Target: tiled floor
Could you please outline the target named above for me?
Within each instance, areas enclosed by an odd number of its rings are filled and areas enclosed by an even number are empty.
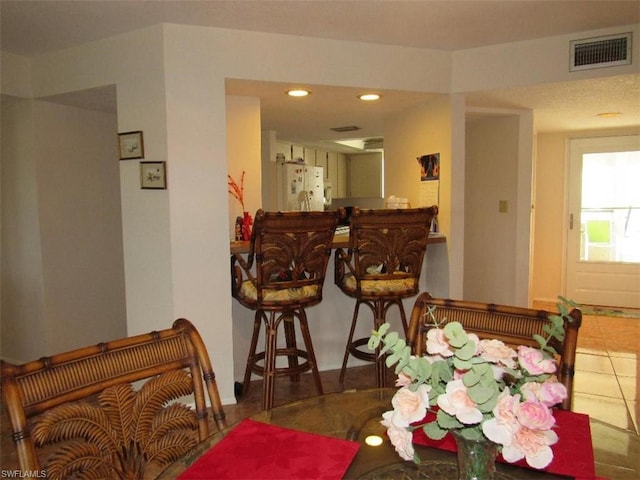
[[[640,406],[638,399],[640,388],[638,381],[640,370],[640,313],[632,312],[622,316],[617,316],[600,314],[596,308],[595,314],[584,315],[582,326],[579,333],[574,384],[573,411],[588,414],[593,417],[623,429],[639,433]],[[536,308],[553,309],[553,305],[535,305]]]
[[[638,397],[639,390],[638,375],[640,368],[640,313],[632,313],[633,317],[610,316],[597,314],[585,315],[579,335],[574,392],[574,411],[584,413],[625,430],[639,433],[638,420],[640,416]],[[374,374],[372,366],[349,368],[343,385],[338,383],[339,371],[322,372],[321,376],[325,393],[337,392],[346,389],[369,388],[374,386]],[[225,406],[229,425],[261,410],[261,381],[257,380],[252,383],[250,391],[240,399],[237,405]],[[314,395],[315,391],[308,375],[303,375],[303,379],[297,384],[280,378],[276,382],[275,404],[280,404]],[[3,408],[0,418],[0,470],[16,469],[17,461],[7,423],[6,413]],[[539,304],[535,308],[555,309],[555,305]]]

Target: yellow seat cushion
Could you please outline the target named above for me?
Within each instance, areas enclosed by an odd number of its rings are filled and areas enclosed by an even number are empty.
[[[263,289],[263,301],[274,302],[288,302],[316,296],[318,295],[318,285],[310,285],[299,288],[279,289]],[[240,295],[248,300],[257,301],[257,291],[253,283],[247,280],[243,282],[240,291]]]
[[[363,280],[361,283],[361,289],[364,294],[379,295],[400,295],[409,293],[414,291],[415,278],[399,278],[397,279],[371,280]],[[343,288],[346,290],[355,293],[357,288],[356,280],[354,275],[349,274],[344,277]]]

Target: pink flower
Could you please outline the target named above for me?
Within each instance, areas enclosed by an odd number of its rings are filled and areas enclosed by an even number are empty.
[[[546,358],[540,350],[525,346],[518,346],[518,359],[521,366],[531,375],[539,375],[545,373],[554,373],[556,370],[555,362],[550,358]]]
[[[502,455],[506,461],[512,463],[525,457],[527,464],[534,468],[544,468],[553,460],[553,453],[550,446],[556,443],[558,439],[556,433],[551,430],[543,431],[532,430],[525,427],[522,427],[515,431],[510,444],[503,446]]]
[[[550,409],[545,405],[537,401],[530,401],[528,400],[521,403],[516,415],[520,424],[525,427],[532,430],[550,430],[555,424],[555,420]]]
[[[426,346],[428,354],[440,355],[443,357],[450,357],[454,355],[446,338],[442,329],[438,328],[431,328],[427,333],[427,339]]]
[[[412,382],[412,378],[405,374],[404,372],[400,372],[397,379],[396,378],[395,386],[398,387],[402,387],[411,385]]]
[[[383,414],[383,419],[380,423],[387,428],[387,434],[398,455],[405,460],[413,460],[415,450],[412,443],[413,435],[407,428],[398,426],[393,423],[391,419],[393,415],[394,411],[388,411]]]
[[[458,420],[464,424],[475,424],[482,421],[482,414],[475,403],[469,398],[466,388],[461,380],[453,380],[447,383],[445,393],[438,396],[437,403],[440,408],[450,415],[455,416]]]
[[[517,355],[516,351],[509,347],[499,340],[491,339],[493,340],[481,340],[480,343],[480,350],[481,348],[480,357],[492,363],[500,364],[512,369],[516,367],[515,359]]]
[[[565,386],[557,381],[549,380],[542,383],[532,382],[525,383],[521,388],[521,393],[526,400],[537,400],[549,407],[551,407],[560,403],[567,398],[567,390]]]
[[[496,406],[493,411],[494,417],[485,421],[482,425],[483,432],[488,439],[496,443],[503,445],[510,445],[514,432],[520,427],[516,417],[520,403],[520,395],[510,395],[508,390],[504,390],[498,397]]]
[[[394,408],[391,420],[394,425],[401,427],[406,427],[413,423],[421,420],[426,416],[426,412],[429,405],[429,392],[432,387],[424,384],[419,386],[415,392],[408,387],[402,387],[397,391],[392,400],[392,405]]]

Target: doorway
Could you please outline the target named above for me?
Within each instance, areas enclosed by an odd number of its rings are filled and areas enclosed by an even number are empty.
[[[572,139],[569,146],[569,222],[567,233],[566,296],[579,303],[593,305],[634,308],[640,308],[640,189],[637,184],[640,177],[640,135],[628,135],[626,136]]]

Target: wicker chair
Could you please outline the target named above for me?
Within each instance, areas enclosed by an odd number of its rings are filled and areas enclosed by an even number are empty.
[[[376,364],[376,381],[379,388],[387,385],[384,360],[376,353],[365,351],[368,338],[353,339],[361,304],[368,306],[372,311],[374,319],[374,328],[378,329],[385,321],[388,310],[394,305],[398,307],[405,335],[407,331],[407,322],[402,300],[416,295],[419,291],[419,282],[431,224],[438,212],[437,205],[429,208],[364,210],[354,208],[350,222],[350,235],[348,251],[337,249],[335,256],[335,284],[347,295],[356,299],[355,306],[339,379],[343,383],[348,360],[350,355]]]
[[[495,338],[511,346],[524,345],[538,347],[537,343],[533,338],[534,334],[545,335],[543,330],[552,312],[509,306],[456,300],[433,298],[426,292],[419,295],[412,310],[407,341],[415,355],[423,355],[426,349],[425,334],[433,325],[432,319],[426,315],[428,309],[434,307],[432,312],[438,322],[444,324],[454,321],[460,322],[466,331],[476,333],[479,338]],[[559,369],[557,373],[558,379],[567,388],[568,396],[559,407],[566,410],[571,410],[572,400],[574,369],[578,335],[583,315],[579,309],[571,309],[570,316],[574,321],[565,320],[565,336],[562,342],[552,339],[549,344],[558,352]]]
[[[276,376],[289,376],[292,381],[298,381],[301,373],[311,370],[318,394],[323,393],[305,310],[322,301],[323,285],[335,230],[339,221],[345,214],[343,209],[330,212],[267,212],[259,209],[255,216],[255,221],[248,253],[245,259],[241,254],[231,254],[232,294],[242,305],[255,311],[253,331],[242,388],[242,395],[248,392],[252,373],[263,376],[263,409],[271,409],[274,399],[274,382]],[[294,320],[298,319],[305,350],[297,347]],[[261,352],[256,352],[262,322],[265,327],[265,349]],[[277,341],[278,329],[282,324],[287,347],[279,349]],[[285,355],[288,360],[287,367],[276,367],[276,358]]]
[[[17,365],[1,362],[2,391],[22,472],[37,472],[44,468],[48,479],[94,478],[147,479],[187,452],[210,434],[210,419],[214,420],[218,430],[226,427],[225,417],[206,347],[196,329],[187,319],[175,320],[172,328],[99,344]],[[187,395],[195,409],[175,401]],[[205,391],[211,404],[211,418],[205,399]],[[146,381],[135,390],[132,383]]]

